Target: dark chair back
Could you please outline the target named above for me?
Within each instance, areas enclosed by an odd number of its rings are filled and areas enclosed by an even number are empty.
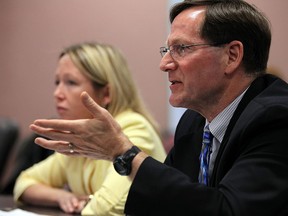
[[[5,117],[0,117],[0,179],[1,179],[10,154],[14,146],[19,135],[19,127],[16,121],[12,120],[11,118]]]
[[[47,149],[43,148],[40,146],[35,144],[34,142],[35,138],[40,136],[33,133],[22,139],[20,139],[14,149],[13,152],[10,163],[8,164],[9,170],[5,172],[5,175],[0,186],[0,194],[13,194],[13,189],[17,178],[22,171],[45,159],[49,156],[54,153],[54,151]]]

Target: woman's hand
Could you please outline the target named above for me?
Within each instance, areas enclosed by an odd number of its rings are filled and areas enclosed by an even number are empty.
[[[65,191],[64,193],[60,194],[59,195],[58,200],[59,206],[64,212],[69,213],[80,213],[82,210],[86,205],[89,200],[89,196],[77,196],[71,192]]]
[[[56,188],[41,184],[35,184],[30,186],[25,190],[21,196],[20,200],[26,203],[34,205],[60,207],[64,212],[69,213],[80,213],[89,201],[91,199],[91,195],[86,195],[78,196],[74,194],[70,191],[66,189],[62,188]]]

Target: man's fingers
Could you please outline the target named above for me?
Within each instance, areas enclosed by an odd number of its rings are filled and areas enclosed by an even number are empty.
[[[54,130],[65,131],[71,131],[75,128],[74,123],[78,120],[71,120],[53,119],[38,119],[34,121],[32,125],[41,126],[39,127],[46,128],[53,128]],[[32,130],[31,126],[30,127]]]
[[[38,137],[34,140],[35,142],[35,143],[47,149],[58,151],[64,152],[67,151],[68,153],[69,149],[69,143],[64,141],[58,141],[48,140],[44,138]]]
[[[29,128],[37,134],[54,140],[63,140],[67,142],[74,142],[73,137],[71,132],[58,130],[52,129],[49,126],[50,121],[54,121],[52,120],[42,120],[44,121],[40,120],[39,119],[40,125],[44,125],[43,126],[39,126],[35,124],[31,124]],[[53,129],[55,125],[53,123]],[[47,123],[47,124],[44,123],[48,122]]]

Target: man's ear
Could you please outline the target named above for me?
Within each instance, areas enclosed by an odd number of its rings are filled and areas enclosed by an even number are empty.
[[[230,74],[237,69],[241,65],[243,58],[244,52],[244,48],[242,42],[238,41],[234,40],[236,41],[231,41],[230,43],[226,45],[226,51],[228,56],[226,64],[227,65],[225,71],[226,74]]]

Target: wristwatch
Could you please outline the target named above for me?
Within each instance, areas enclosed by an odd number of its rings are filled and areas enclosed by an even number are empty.
[[[141,151],[137,146],[134,146],[122,155],[116,157],[113,163],[114,167],[114,168],[120,175],[125,176],[129,175],[131,173],[132,167],[132,161],[137,154]]]

